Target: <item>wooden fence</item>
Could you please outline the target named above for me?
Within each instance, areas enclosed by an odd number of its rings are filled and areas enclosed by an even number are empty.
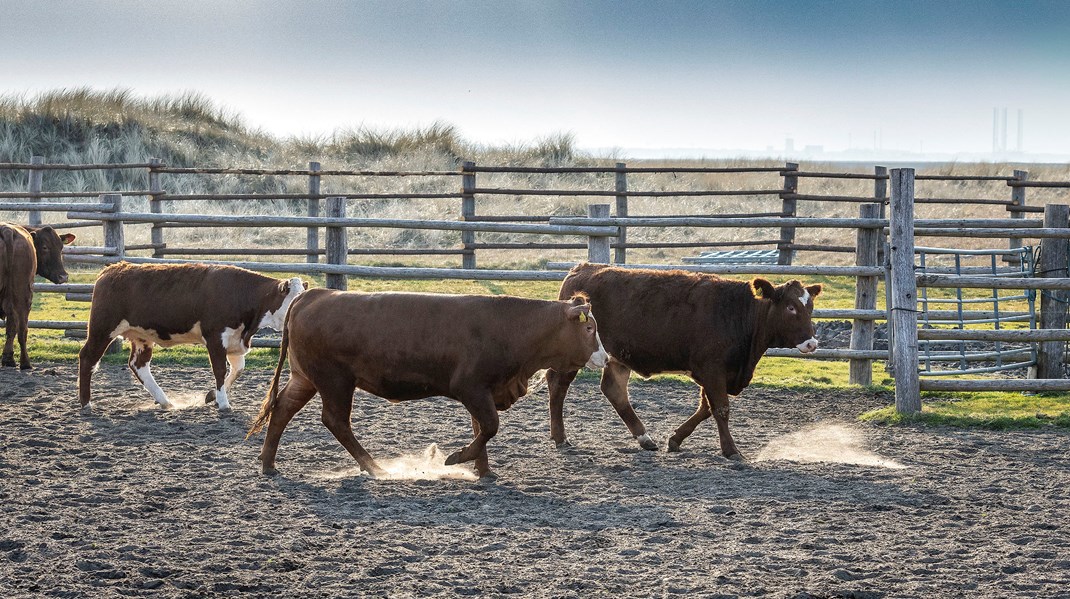
[[[780,229],[778,239],[730,242],[732,247],[769,243],[778,250],[778,264],[632,265],[659,268],[675,268],[729,275],[840,276],[856,278],[856,301],[853,309],[817,309],[814,317],[852,320],[850,350],[820,349],[808,358],[851,360],[851,382],[870,384],[871,361],[889,359],[889,352],[874,349],[874,321],[889,320],[895,330],[909,331],[909,315],[914,314],[914,372],[917,368],[916,293],[895,277],[888,311],[877,309],[877,284],[887,275],[882,253],[893,268],[909,269],[897,261],[908,255],[913,282],[913,235],[1002,239],[1012,248],[1025,239],[1067,239],[1067,222],[1047,225],[1024,215],[1046,209],[1024,205],[1027,187],[1070,188],[1070,183],[1029,181],[1025,172],[1015,171],[1012,177],[911,175],[909,191],[903,182],[907,169],[874,168],[873,174],[805,172],[792,163],[776,168],[628,167],[622,163],[613,167],[553,168],[493,167],[466,163],[457,171],[364,171],[324,170],[315,162],[306,170],[169,168],[156,159],[144,164],[52,165],[36,159],[29,164],[0,164],[0,169],[23,169],[29,173],[27,192],[0,192],[0,211],[30,211],[30,222],[41,222],[41,212],[63,212],[67,218],[56,227],[103,227],[103,246],[66,248],[68,262],[102,265],[122,260],[145,263],[190,261],[169,257],[176,255],[305,257],[305,261],[225,262],[260,271],[326,275],[328,287],[345,289],[347,276],[398,279],[562,280],[571,263],[549,263],[546,270],[493,270],[476,268],[476,251],[489,248],[534,251],[553,248],[586,249],[588,261],[626,263],[628,248],[724,247],[717,242],[635,243],[628,240],[628,232],[650,228],[739,229]],[[169,248],[165,232],[172,227],[285,227],[305,230],[305,248]],[[162,176],[235,174],[308,177],[308,194],[167,194],[160,181]],[[783,209],[774,213],[679,215],[630,215],[629,197],[726,196],[737,202],[739,197],[778,196]],[[147,169],[149,189],[112,192],[43,192],[40,174],[50,169]],[[747,173],[781,177],[780,185],[744,190],[630,190],[628,175],[686,173]],[[616,204],[589,204],[586,216],[478,214],[476,198],[496,195],[613,198]],[[461,187],[456,193],[322,193],[322,177],[461,177]],[[383,219],[347,216],[347,207],[352,201],[401,198],[461,200],[458,220]],[[505,189],[476,186],[479,173],[577,173],[614,175],[614,189],[595,190],[543,189]],[[349,248],[347,229],[368,227],[459,232],[460,244],[453,248]],[[221,215],[168,211],[204,200],[237,201],[279,199],[306,202],[307,216]],[[1010,199],[913,197],[913,182],[917,180],[991,181],[1008,185]],[[383,267],[349,264],[349,257],[358,254],[406,254],[461,255],[460,268]],[[916,219],[912,208],[919,203],[954,203],[1004,207],[1009,219]],[[866,179],[874,181],[873,196],[835,196],[798,193],[799,179]],[[860,203],[857,218],[798,217],[800,202]],[[829,228],[855,234],[853,246],[834,246],[796,243],[798,231]],[[841,251],[855,254],[855,266],[804,265],[796,263],[795,254],[804,251]],[[532,234],[553,236],[553,243],[485,243],[478,240],[478,233]],[[39,285],[37,291],[65,293],[71,300],[88,300],[91,285]],[[151,225],[150,244],[126,244],[126,226]],[[148,196],[150,212],[124,211],[124,197]],[[30,326],[82,330],[85,323],[65,321],[33,321]],[[909,352],[891,351],[892,366],[909,369]],[[932,311],[929,321],[954,321],[958,316],[947,311]],[[800,357],[796,351],[773,349],[766,355]],[[1041,340],[1054,343],[1066,333],[1050,333]],[[953,381],[931,381],[926,388],[938,389]],[[884,241],[889,232],[893,240],[885,253]],[[892,216],[883,217],[890,198]],[[902,235],[909,223],[910,243]],[[914,285],[934,283],[928,278]]]

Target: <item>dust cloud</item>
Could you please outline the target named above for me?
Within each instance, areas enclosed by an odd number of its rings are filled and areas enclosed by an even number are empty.
[[[437,444],[431,444],[422,453],[376,460],[380,467],[387,472],[386,476],[381,477],[377,480],[434,480],[453,479],[475,481],[478,477],[468,464],[448,466],[444,465],[447,455],[439,450]],[[364,474],[357,465],[353,465],[323,473],[320,477],[331,479],[352,477]]]
[[[756,461],[783,460],[798,462],[813,462],[840,463],[898,469],[906,468],[902,464],[880,456],[864,447],[864,439],[860,432],[844,424],[820,424],[775,438],[759,452]]]

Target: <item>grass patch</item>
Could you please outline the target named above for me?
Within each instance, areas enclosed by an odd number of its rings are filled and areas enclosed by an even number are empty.
[[[1028,395],[1006,392],[978,392],[955,394],[923,394],[923,404],[921,413],[909,416],[896,413],[894,406],[871,411],[860,416],[860,420],[884,424],[899,424],[918,423],[936,426],[947,426],[996,430],[1051,427],[1070,428],[1070,394],[1046,394]]]

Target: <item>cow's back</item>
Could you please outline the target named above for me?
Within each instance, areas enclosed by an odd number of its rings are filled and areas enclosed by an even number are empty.
[[[580,292],[589,298],[604,346],[612,356],[640,374],[648,375],[660,372],[690,371],[696,362],[731,361],[744,345],[749,344],[754,296],[748,283],[700,273],[617,268],[605,265],[583,264],[573,269],[563,283],[560,294],[564,299]]]

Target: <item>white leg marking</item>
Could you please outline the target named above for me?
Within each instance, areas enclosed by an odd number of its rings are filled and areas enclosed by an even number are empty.
[[[225,386],[216,390],[216,399],[217,405],[220,410],[228,410],[232,408],[228,400],[227,394]]]
[[[645,433],[635,438],[642,444],[647,443],[651,443],[653,442],[651,437],[646,433]]]
[[[163,391],[156,382],[150,370],[150,362],[136,369],[136,373],[139,379],[157,403],[166,409],[169,409],[173,407]]]
[[[245,354],[238,354],[228,353],[227,358],[229,365],[228,373],[223,386],[226,391],[229,391],[233,383],[245,368]]]

